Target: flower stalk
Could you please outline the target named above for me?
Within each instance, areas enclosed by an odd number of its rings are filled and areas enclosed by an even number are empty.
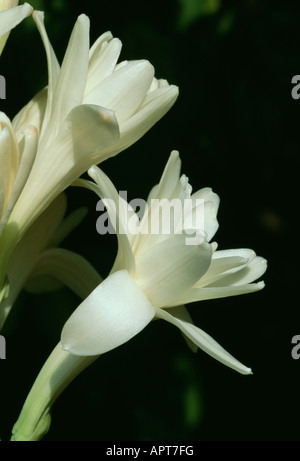
[[[98,356],[88,357],[82,357],[73,355],[63,350],[60,342],[54,349],[41,370],[25,402],[18,420],[13,427],[11,441],[38,441],[48,432],[51,421],[50,411],[53,404],[58,397],[69,384],[88,366],[98,358]]]

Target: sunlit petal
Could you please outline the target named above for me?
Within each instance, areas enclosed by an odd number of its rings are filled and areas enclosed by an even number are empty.
[[[88,69],[89,51],[89,20],[87,16],[80,15],[73,29],[60,71],[55,88],[53,92],[53,105],[51,113],[51,118],[47,126],[47,130],[43,134],[42,143],[41,147],[47,148],[58,133],[62,124],[72,109],[82,103],[83,95],[86,83]],[[93,100],[92,104],[97,103]]]
[[[89,93],[95,89],[105,78],[111,75],[114,70],[117,63],[122,46],[122,42],[116,38],[112,39],[112,35],[109,33],[105,33],[100,37],[90,50],[90,54],[88,76],[85,92],[85,97],[88,97]]]
[[[75,311],[67,321],[63,329],[61,338],[63,349],[76,355],[84,355],[89,356],[102,354],[126,342],[140,332],[153,318],[155,314],[154,309],[145,295],[138,287],[129,275],[127,271],[119,271],[111,275],[100,284],[83,302]]]
[[[136,111],[143,101],[153,78],[154,72],[153,66],[146,60],[129,62],[128,64],[112,74],[104,80],[99,83],[94,89],[84,96],[84,103],[88,104],[92,103],[101,105],[115,111],[118,122],[121,123],[129,119]]]
[[[119,135],[118,127],[113,113],[97,106],[90,106],[80,105],[71,111],[58,135],[49,149],[40,153],[35,162],[31,171],[30,176],[13,211],[10,219],[13,220],[15,215],[21,229],[27,229],[34,220],[49,204],[55,197],[93,164],[98,152],[104,147],[111,144],[117,140]]]
[[[211,261],[211,246],[204,242],[200,245],[185,245],[185,235],[175,235],[146,251],[136,256],[136,268],[135,279],[139,285],[147,295],[154,306],[159,307],[174,305],[178,297],[189,288],[194,285],[199,278],[207,271]]]
[[[192,288],[188,290],[177,299],[178,303],[189,303],[204,300],[214,299],[234,296],[251,293],[258,291],[264,288],[265,285],[263,281],[256,283],[249,283],[242,285],[219,286],[213,287]]]

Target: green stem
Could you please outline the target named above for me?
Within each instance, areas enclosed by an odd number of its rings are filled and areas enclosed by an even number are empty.
[[[28,395],[18,419],[13,428],[12,433],[11,441],[38,441],[46,434],[49,429],[51,420],[50,411],[54,402],[63,391],[76,376],[95,360],[100,356],[85,357],[73,355],[61,349],[61,342],[55,348],[45,363]]]

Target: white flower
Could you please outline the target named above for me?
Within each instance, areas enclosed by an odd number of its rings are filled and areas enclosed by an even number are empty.
[[[250,283],[263,274],[266,268],[266,261],[247,249],[216,251],[216,243],[207,243],[214,235],[218,227],[216,216],[219,203],[219,197],[208,188],[201,189],[193,194],[185,176],[179,177],[181,163],[177,152],[172,152],[159,184],[152,189],[148,199],[149,206],[153,199],[179,199],[183,204],[185,199],[191,199],[194,204],[188,211],[194,215],[197,211],[197,199],[204,199],[204,231],[206,237],[200,245],[186,245],[186,233],[179,233],[180,225],[173,226],[171,234],[144,234],[147,219],[151,214],[159,220],[158,208],[148,207],[148,215],[142,218],[139,234],[127,232],[129,219],[138,224],[139,220],[134,211],[118,194],[112,183],[99,168],[93,166],[89,173],[97,183],[79,179],[76,183],[94,191],[104,199],[113,222],[116,217],[113,212],[118,212],[117,220],[121,230],[118,234],[119,251],[111,273],[82,303],[73,313],[63,328],[61,342],[55,348],[41,370],[27,398],[12,432],[12,441],[40,440],[48,430],[51,422],[50,411],[55,400],[74,378],[102,354],[124,343],[140,332],[153,318],[161,318],[177,326],[182,332],[190,346],[195,350],[199,347],[219,361],[243,374],[248,374],[252,371],[240,363],[207,334],[194,325],[188,312],[182,303],[252,292],[263,288],[263,282]],[[110,208],[113,202],[116,206]]]
[[[43,40],[48,60],[49,80],[48,88],[41,91],[24,107],[11,123],[4,114],[0,114],[0,162],[1,166],[0,187],[0,214],[2,209],[2,217],[0,225],[0,269],[0,293],[9,258],[17,242],[34,221],[59,193],[66,188],[92,165],[118,153],[135,142],[168,111],[177,98],[178,88],[155,78],[153,66],[146,60],[117,63],[122,43],[108,32],[102,35],[89,50],[89,20],[84,14],[79,17],[73,30],[61,68],[59,65],[46,33],[41,12],[34,12],[33,16]],[[7,171],[7,176],[1,173]]]
[[[75,311],[65,325],[62,334],[63,349],[77,355],[99,355],[120,345],[142,330],[154,318],[161,318],[177,326],[190,341],[221,362],[243,374],[248,374],[252,371],[236,360],[203,331],[194,326],[184,304],[195,301],[253,292],[263,288],[263,282],[251,283],[263,274],[266,268],[266,261],[251,250],[244,249],[216,251],[216,243],[208,244],[218,227],[216,216],[219,201],[218,196],[208,188],[202,189],[191,195],[191,188],[185,176],[179,177],[180,163],[178,153],[174,151],[171,155],[159,184],[151,192],[148,203],[154,199],[167,199],[165,205],[176,197],[183,204],[185,199],[191,199],[196,205],[189,210],[193,214],[197,213],[196,199],[204,199],[204,232],[206,236],[199,245],[186,245],[186,233],[175,231],[169,235],[157,234],[148,234],[143,232],[145,223],[149,222],[149,215],[153,214],[159,219],[158,208],[149,207],[147,216],[143,217],[140,226],[140,232],[136,235],[124,232],[128,219],[139,219],[128,205],[118,207],[118,220],[123,231],[118,234],[119,249],[115,264],[110,274]],[[109,207],[109,203],[118,203],[118,194],[111,182],[98,167],[92,167],[89,172],[96,184],[85,181],[79,182],[94,191],[108,203],[108,210],[112,217],[114,211]]]
[[[28,16],[32,13],[33,9],[28,3],[23,4],[25,5],[18,6],[18,0],[1,0],[0,5],[0,56],[2,52],[6,42],[9,35],[10,30],[20,23],[24,18]]]

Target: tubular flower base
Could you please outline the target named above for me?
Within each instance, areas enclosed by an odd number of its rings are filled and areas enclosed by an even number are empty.
[[[80,180],[75,183],[95,191],[105,202],[112,223],[118,223],[118,238],[119,248],[115,263],[110,274],[81,304],[74,312],[64,326],[61,338],[61,345],[56,348],[42,369],[28,396],[19,418],[13,430],[13,440],[38,440],[49,427],[48,413],[54,401],[72,379],[95,358],[121,345],[139,333],[155,318],[163,319],[178,327],[193,350],[201,349],[222,363],[242,374],[251,374],[251,369],[242,364],[228,353],[210,336],[194,325],[184,304],[198,300],[230,296],[257,291],[264,287],[263,282],[251,283],[263,274],[266,269],[266,261],[248,249],[216,251],[216,242],[209,243],[218,228],[216,216],[219,203],[219,197],[208,188],[201,189],[193,194],[187,178],[180,174],[181,161],[177,152],[172,152],[159,184],[152,189],[148,198],[146,211],[140,220],[134,211],[118,194],[112,183],[98,167],[92,167],[88,172],[95,182]],[[147,229],[150,221],[155,223],[166,210],[169,202],[175,199],[181,205],[183,221],[172,223],[169,233],[148,234]],[[200,206],[203,212],[202,229],[193,224]],[[186,244],[186,238],[191,236],[192,232],[203,236],[198,243]],[[185,200],[189,200],[190,208],[184,209]],[[65,359],[68,365],[64,367]]]

